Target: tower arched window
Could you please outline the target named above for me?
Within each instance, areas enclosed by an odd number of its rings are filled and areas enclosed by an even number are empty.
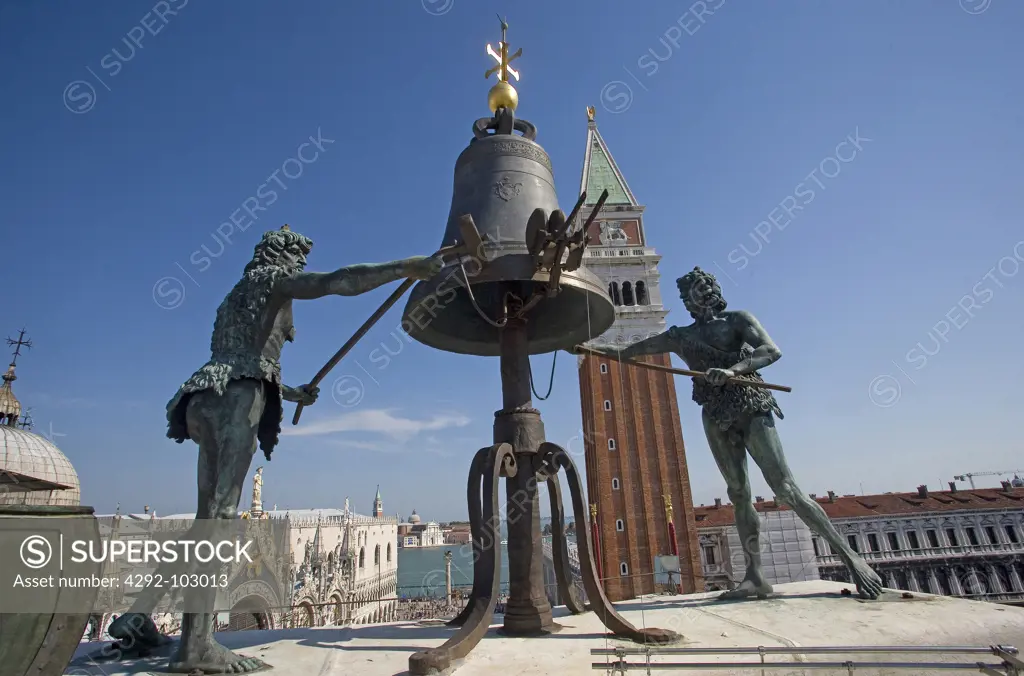
[[[613,478],[612,481],[612,489],[617,491],[620,487],[620,483],[618,478]]]
[[[608,442],[608,449],[611,450],[616,450],[616,444],[614,439],[609,437]]]
[[[365,568],[365,548],[361,547],[359,555],[359,568]]]
[[[620,293],[619,286],[617,282],[611,282],[609,285],[609,295],[614,305],[618,306],[622,304]]]
[[[626,576],[630,573],[628,571],[628,567],[627,563],[623,562],[621,563],[620,564],[620,575],[622,576]]]
[[[387,561],[389,564],[392,560],[392,546],[390,542],[387,547]]]
[[[634,299],[632,286],[630,282],[624,282],[622,285],[622,295],[623,305],[630,306],[634,305]]]
[[[606,374],[608,373],[608,369],[607,364],[602,363],[601,365],[600,363],[600,373],[602,374]]]
[[[642,281],[637,281],[635,287],[636,303],[639,305],[649,305],[649,300],[645,283]]]
[[[616,525],[616,531],[621,532],[625,531],[624,530],[624,523],[622,519],[617,519],[615,523]]]
[[[380,545],[378,544],[375,548],[374,561],[374,565],[379,565],[380,563]]]

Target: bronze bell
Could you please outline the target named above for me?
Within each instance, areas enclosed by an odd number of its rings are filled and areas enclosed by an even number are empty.
[[[455,167],[452,203],[442,247],[463,244],[467,215],[473,219],[483,244],[474,255],[450,262],[439,275],[414,287],[403,315],[403,325],[413,338],[431,347],[450,352],[483,356],[499,356],[500,320],[505,313],[509,287],[522,299],[547,291],[546,295],[529,310],[527,329],[530,355],[574,347],[604,333],[615,320],[614,307],[601,280],[581,266],[584,241],[579,222],[575,224],[577,247],[566,256],[557,248],[564,269],[555,272],[555,289],[548,289],[552,275],[551,266],[542,266],[537,239],[537,220],[544,222],[559,209],[551,162],[543,148],[535,142],[536,128],[524,120],[516,120],[511,110],[504,108],[492,118],[479,119],[474,126],[474,138],[458,158]],[[528,247],[528,224],[533,220]]]

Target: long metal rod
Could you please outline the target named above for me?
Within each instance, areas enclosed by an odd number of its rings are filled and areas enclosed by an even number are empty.
[[[335,354],[318,372],[310,383],[316,387],[358,342],[397,301],[401,299],[410,288],[416,283],[416,279],[406,279],[401,284]],[[293,426],[298,424],[304,405],[300,402],[296,407],[292,421]]]
[[[609,196],[609,192],[606,188],[602,192],[590,215],[581,228],[585,237],[587,231],[599,213]]]
[[[616,356],[594,350],[585,346],[576,346],[575,351],[580,354],[586,354],[613,359],[622,363],[647,369],[661,371],[678,375],[703,378],[707,376],[705,372],[680,369],[642,362]],[[792,392],[792,387],[762,382],[752,381],[741,378],[729,378],[728,383],[784,392]]]
[[[314,386],[318,385],[358,342],[416,283],[416,279],[405,279],[401,284],[361,326],[316,374],[310,384]],[[438,250],[433,256],[439,256],[464,252],[465,245],[454,245]],[[305,404],[299,403],[293,415],[292,424],[297,426]],[[473,255],[477,252],[467,252]]]
[[[885,669],[914,669],[932,671],[980,671],[1000,673],[1007,673],[1007,666],[1002,663],[938,663],[916,662],[793,662],[749,662],[671,663],[623,662],[592,663],[592,669],[614,671],[691,669],[726,670],[790,669],[795,670],[820,669],[836,670]]]
[[[679,655],[684,654],[697,655],[720,654],[826,654],[849,653],[935,653],[958,654],[994,654],[997,648],[1011,654],[1017,654],[1017,648],[1009,646],[834,646],[773,646],[769,647],[703,648],[591,648],[591,655]]]

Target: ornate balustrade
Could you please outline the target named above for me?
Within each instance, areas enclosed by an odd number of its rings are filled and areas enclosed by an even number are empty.
[[[625,258],[656,257],[660,258],[655,249],[650,247],[595,247],[587,249],[586,258],[613,258],[618,259]]]

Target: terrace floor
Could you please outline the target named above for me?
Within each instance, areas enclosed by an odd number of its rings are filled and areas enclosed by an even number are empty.
[[[800,646],[851,645],[1012,645],[1024,650],[1024,608],[916,593],[907,600],[896,590],[873,602],[839,594],[846,585],[834,582],[814,581],[778,585],[774,596],[764,601],[717,602],[714,594],[660,596],[616,604],[621,614],[636,625],[670,628],[685,636],[676,647],[792,647],[792,653],[766,658],[770,661],[938,661],[1000,662],[994,657],[909,656],[888,654],[862,655],[801,655]],[[440,645],[455,631],[441,624],[401,622],[353,627],[233,632],[220,633],[217,640],[234,651],[259,657],[274,667],[267,676],[396,676],[407,673],[408,658],[413,652]],[[615,659],[590,655],[591,648],[637,645],[609,637],[593,612],[572,616],[562,606],[554,611],[562,631],[544,638],[508,638],[497,635],[500,620],[467,658],[449,672],[463,676],[502,674],[521,676],[581,676],[608,672],[590,665]],[[162,674],[173,646],[163,654],[134,662],[91,662],[87,656],[101,644],[83,644],[65,674],[116,676]],[[672,656],[655,658],[662,662],[758,661],[757,656]],[[856,674],[873,673],[913,674],[927,671],[860,671]],[[739,673],[690,669],[682,673]],[[815,670],[807,674],[833,673]],[[643,661],[641,655],[628,660]],[[760,669],[742,673],[759,674]]]

